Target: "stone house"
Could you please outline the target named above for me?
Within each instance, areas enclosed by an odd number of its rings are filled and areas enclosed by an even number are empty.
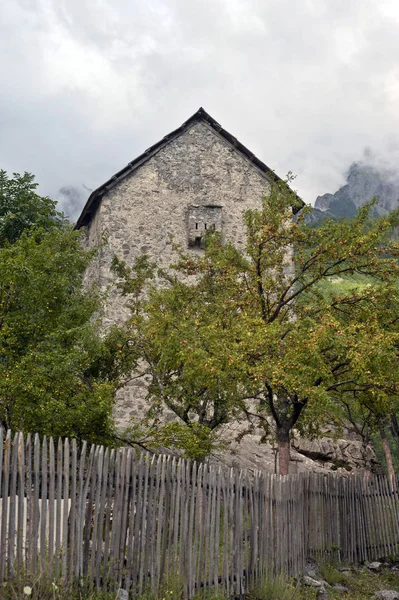
[[[104,287],[111,281],[110,264],[114,253],[128,263],[141,254],[147,254],[160,265],[167,266],[174,260],[172,240],[191,252],[201,252],[204,233],[209,227],[221,232],[224,238],[239,247],[244,244],[245,230],[242,218],[243,211],[250,208],[259,208],[270,181],[279,180],[277,175],[234,137],[201,108],[183,124],[152,146],[97,189],[92,192],[77,222],[76,229],[85,228],[88,247],[100,245],[105,234],[108,239],[87,277]],[[145,382],[125,387],[118,395],[115,416],[121,426],[145,407]],[[124,320],[123,304],[115,297],[110,303],[106,318],[108,323]]]
[[[106,241],[86,277],[103,287],[112,281],[110,262],[115,254],[130,264],[140,254],[147,254],[160,265],[168,266],[174,258],[171,238],[191,253],[201,252],[203,234],[210,226],[220,231],[225,239],[240,247],[245,242],[245,230],[242,218],[243,210],[259,207],[271,181],[279,180],[276,174],[200,107],[184,124],[152,146],[97,189],[92,192],[77,222],[76,228],[85,230],[87,247],[99,246],[106,234]],[[296,448],[292,448],[292,466],[294,471],[312,470],[326,472],[339,461],[351,464],[355,472],[363,466],[360,441],[332,440],[327,438],[313,443],[306,440],[298,441]],[[269,444],[259,444],[260,435],[245,436],[238,447],[234,441],[234,423],[228,433],[231,446],[223,460],[228,464],[274,471],[275,453]],[[116,400],[115,418],[120,427],[124,427],[131,417],[142,413],[146,405],[146,382],[139,380],[120,391]],[[125,314],[122,300],[116,296],[110,300],[106,315],[106,323],[121,322]],[[322,459],[318,462],[310,458],[317,455]]]

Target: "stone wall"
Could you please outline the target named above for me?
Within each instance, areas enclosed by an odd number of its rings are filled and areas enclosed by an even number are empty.
[[[204,121],[195,124],[161,149],[151,158],[107,193],[103,198],[87,232],[87,242],[89,247],[100,244],[102,236],[106,235],[108,240],[88,274],[89,278],[104,287],[113,280],[109,269],[112,258],[115,254],[130,264],[141,254],[147,254],[160,265],[167,266],[175,259],[172,243],[177,243],[190,252],[201,252],[201,232],[208,226],[221,231],[225,239],[240,248],[245,243],[245,229],[242,217],[244,209],[259,208],[268,185],[267,179],[250,161],[241,155],[213,129]],[[125,386],[118,394],[115,415],[118,426],[124,427],[131,416],[135,416],[145,408],[146,382]],[[105,325],[123,320],[127,315],[119,298],[115,295],[110,298],[105,318]]]

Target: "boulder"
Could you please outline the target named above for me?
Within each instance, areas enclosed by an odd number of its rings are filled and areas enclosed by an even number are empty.
[[[380,571],[383,563],[376,561],[372,562],[367,564],[368,569],[369,569],[376,572]]]
[[[302,581],[305,586],[316,588],[324,588],[324,582],[320,580],[315,579],[307,575],[302,576]]]
[[[399,592],[394,590],[383,590],[375,592],[374,597],[377,600],[399,600]]]
[[[336,584],[331,588],[341,594],[348,594],[349,592],[349,588],[341,584]]]

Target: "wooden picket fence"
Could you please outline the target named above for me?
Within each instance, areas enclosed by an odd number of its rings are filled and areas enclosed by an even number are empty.
[[[397,554],[399,541],[399,498],[397,485],[392,490],[385,477],[377,477],[366,483],[361,478],[303,474],[281,477],[261,472],[251,473],[212,465],[200,464],[163,455],[151,457],[128,448],[110,450],[100,446],[78,448],[75,440],[57,441],[18,433],[13,436],[0,433],[0,581],[11,579],[18,570],[44,571],[67,581],[84,579],[92,587],[124,588],[139,593],[149,588],[155,591],[177,572],[183,582],[186,597],[190,598],[202,589],[222,587],[229,595],[241,595],[271,570],[296,575],[302,572],[307,558],[353,563]]]

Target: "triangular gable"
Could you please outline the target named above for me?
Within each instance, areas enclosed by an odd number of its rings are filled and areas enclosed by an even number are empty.
[[[74,228],[78,229],[88,224],[96,211],[102,196],[145,163],[161,149],[183,133],[195,123],[204,121],[232,147],[241,155],[254,165],[268,180],[277,181],[282,181],[268,166],[259,159],[231,134],[225,130],[201,107],[197,112],[192,115],[189,119],[178,128],[166,136],[156,143],[114,175],[107,181],[91,193]]]

